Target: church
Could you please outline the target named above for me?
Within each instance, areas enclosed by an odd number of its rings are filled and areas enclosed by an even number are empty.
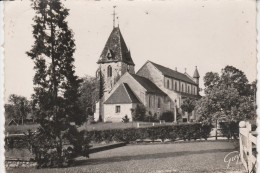
[[[119,27],[114,27],[97,62],[99,66],[97,73],[99,75],[101,74],[104,80],[104,93],[102,98],[99,103],[96,103],[96,110],[94,116],[94,120],[97,121],[100,119],[104,122],[122,122],[122,120],[126,115],[132,122],[132,110],[135,109],[138,104],[142,104],[146,109],[147,114],[152,115],[161,116],[163,112],[170,111],[173,113],[175,123],[177,120],[177,114],[181,115],[181,121],[184,122],[196,120],[196,116],[194,110],[188,119],[188,113],[181,110],[181,105],[185,99],[190,98],[196,99],[200,98],[199,91],[199,80],[200,76],[197,67],[195,67],[193,77],[186,73],[182,73],[177,71],[148,60],[136,73],[135,68],[135,64],[131,56],[131,53],[127,47]]]

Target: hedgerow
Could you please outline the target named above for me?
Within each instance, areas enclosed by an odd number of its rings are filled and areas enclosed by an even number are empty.
[[[96,143],[105,142],[113,142],[111,141],[120,142],[133,142],[137,140],[140,140],[149,139],[153,141],[159,139],[160,139],[164,142],[166,138],[167,139],[174,141],[177,139],[182,140],[194,140],[202,138],[207,140],[207,139],[210,135],[210,134],[212,127],[211,125],[205,125],[198,123],[194,123],[190,124],[169,125],[163,126],[156,126],[140,128],[115,129],[108,130],[90,131],[85,131],[85,137],[91,141]]]

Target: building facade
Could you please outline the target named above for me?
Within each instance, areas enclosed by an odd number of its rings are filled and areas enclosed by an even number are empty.
[[[147,114],[159,117],[161,116],[163,112],[169,111],[173,112],[175,122],[177,119],[177,114],[181,115],[184,122],[188,121],[188,115],[180,109],[181,105],[185,99],[190,98],[196,99],[200,97],[199,92],[199,78],[200,78],[197,67],[195,69],[193,77],[192,77],[186,73],[181,73],[150,61],[147,61],[135,74],[135,65],[121,33],[119,27],[114,27],[108,39],[97,63],[99,64],[99,69],[96,71],[103,76],[105,85],[104,90],[104,95],[100,102],[96,104],[96,110],[94,116],[95,121],[100,119],[105,122],[107,121],[112,122],[121,122],[123,117],[127,116],[132,122],[132,116],[131,112],[139,103],[145,106]],[[196,119],[194,112],[190,118],[192,120]]]

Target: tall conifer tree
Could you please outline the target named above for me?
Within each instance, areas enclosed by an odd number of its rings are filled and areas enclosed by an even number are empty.
[[[34,62],[35,75],[33,80],[35,93],[32,96],[34,104],[37,109],[37,117],[40,121],[41,128],[40,129],[41,134],[42,144],[50,142],[53,148],[55,148],[58,156],[58,166],[60,166],[62,162],[63,139],[66,135],[62,132],[68,132],[72,127],[70,122],[74,122],[80,124],[84,118],[81,117],[82,113],[77,104],[79,95],[78,89],[80,85],[81,80],[75,75],[75,71],[73,54],[75,51],[75,43],[73,37],[73,32],[68,27],[66,18],[69,14],[69,10],[63,6],[59,0],[32,0],[32,8],[35,10],[36,14],[32,21],[34,21],[33,28],[33,36],[35,40],[31,50],[26,53]]]

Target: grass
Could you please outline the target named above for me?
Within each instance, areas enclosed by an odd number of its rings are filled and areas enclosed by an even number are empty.
[[[35,157],[33,155],[28,149],[19,149],[13,148],[15,149],[11,149],[5,150],[5,159],[15,159],[28,160]]]
[[[235,161],[230,163],[230,167],[227,169],[227,163],[224,162],[224,159],[227,154],[235,150],[232,143],[224,141],[217,141],[215,142],[201,142],[170,144],[139,145],[130,145],[123,147],[91,154],[89,159],[81,157],[77,159],[76,166],[67,168],[39,169],[30,168],[24,169],[9,169],[7,173],[49,173],[47,172],[64,173],[103,173],[107,172],[114,173],[149,173],[147,172],[156,173],[173,173],[182,172],[191,173],[214,172],[212,173],[221,172],[227,173],[233,171],[244,172],[243,164],[236,164]]]
[[[34,131],[41,125],[37,124],[27,124],[23,125],[17,125],[19,126],[13,125],[9,126],[5,126],[5,133],[9,132],[7,133],[11,134],[20,134],[24,132],[27,132],[30,128],[30,130]]]

